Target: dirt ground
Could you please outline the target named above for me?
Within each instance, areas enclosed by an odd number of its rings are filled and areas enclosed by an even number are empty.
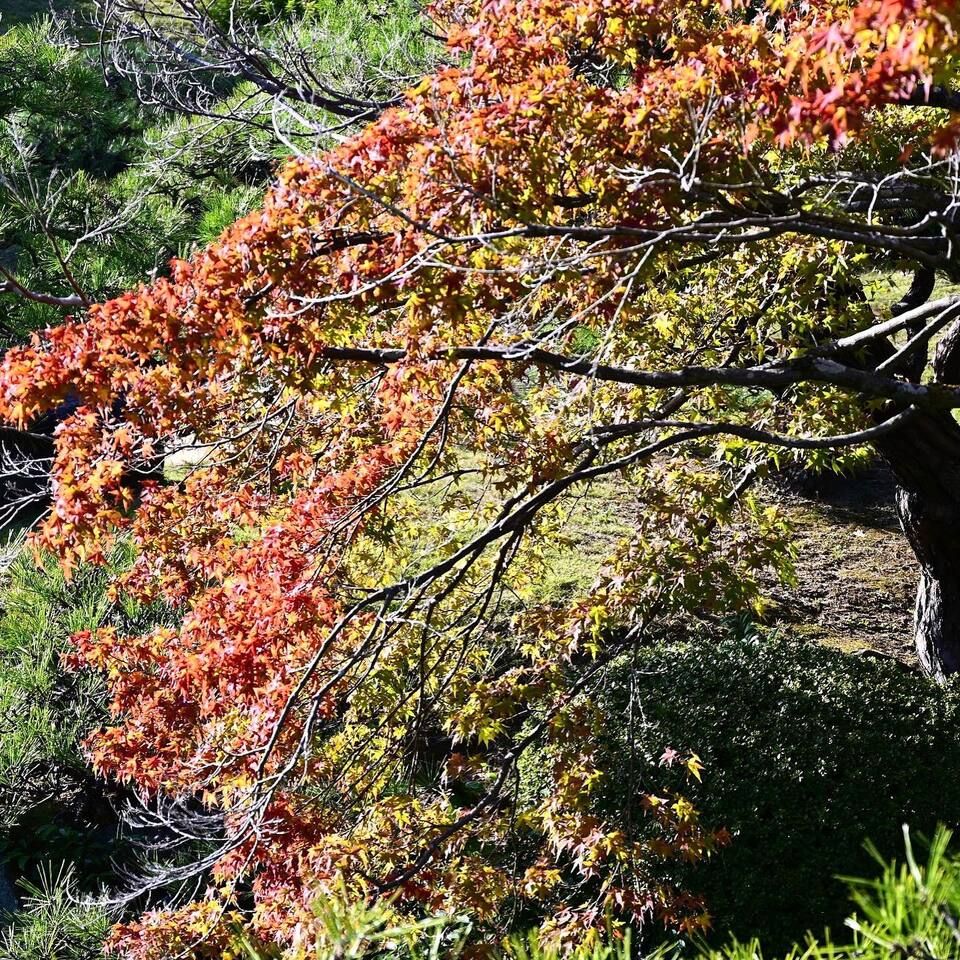
[[[802,637],[852,652],[892,657],[916,665],[912,635],[912,622],[918,565],[901,531],[894,508],[894,484],[888,470],[877,464],[853,478],[828,477],[817,481],[816,491],[787,490],[782,496],[796,525],[797,581],[796,587],[770,586],[774,602],[767,621],[795,637]]]

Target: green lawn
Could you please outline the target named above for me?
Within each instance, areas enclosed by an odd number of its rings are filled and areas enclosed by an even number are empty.
[[[912,274],[904,271],[882,272],[878,270],[866,273],[862,276],[865,292],[869,300],[877,307],[887,310],[902,298],[909,289],[912,281]],[[939,277],[931,299],[936,299],[960,293],[960,285]]]

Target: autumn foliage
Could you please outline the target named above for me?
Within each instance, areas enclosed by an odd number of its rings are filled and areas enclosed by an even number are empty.
[[[343,881],[358,896],[394,896],[401,911],[468,911],[491,932],[518,906],[561,936],[616,920],[697,929],[709,921],[703,904],[664,881],[658,863],[703,858],[726,838],[701,825],[689,801],[630,783],[632,818],[602,812],[610,775],[594,693],[606,670],[622,667],[654,618],[758,602],[758,571],[789,566],[782,517],[749,494],[730,496],[730,473],[755,461],[759,442],[738,428],[758,426],[785,434],[863,430],[871,412],[840,383],[794,379],[747,402],[742,384],[655,372],[776,361],[873,322],[867,305],[831,293],[848,268],[847,235],[826,204],[811,212],[789,192],[801,176],[873,141],[884,106],[917,100],[950,78],[960,14],[953,0],[725,0],[494,0],[472,5],[438,3],[430,15],[447,32],[451,65],[407,91],[403,102],[333,151],[290,159],[260,208],[166,277],[85,311],[4,358],[0,413],[21,426],[70,397],[81,404],[57,431],[52,510],[33,541],[71,564],[100,561],[117,535],[133,539],[138,558],[114,590],[175,607],[181,625],[131,637],[108,630],[76,637],[72,665],[101,671],[111,689],[113,722],[88,743],[95,768],[160,801],[223,812],[207,898],[117,928],[112,946],[129,960],[158,960],[184,950],[221,958],[237,924],[299,957],[315,937],[313,902]],[[626,475],[637,498],[635,528],[586,595],[540,604],[535,584],[564,542],[564,522],[585,486],[608,475]],[[955,125],[936,116],[898,132],[897,163],[953,150]],[[191,444],[205,454],[183,481],[132,486],[129,473],[166,451]],[[664,758],[700,779],[698,758],[669,751]],[[255,907],[244,914],[236,892],[252,885]],[[734,429],[703,428],[721,410]]]

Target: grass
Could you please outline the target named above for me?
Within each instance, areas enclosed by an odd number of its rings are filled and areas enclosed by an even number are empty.
[[[618,541],[630,535],[633,529],[632,514],[638,507],[631,497],[629,487],[622,478],[606,479],[591,485],[573,507],[563,530],[570,541],[569,545],[553,545],[546,555],[545,575],[539,586],[537,599],[541,602],[557,602],[590,589]]]
[[[906,294],[912,283],[912,274],[905,271],[884,271],[874,270],[863,274],[862,279],[868,300],[885,313]],[[948,296],[960,294],[960,284],[951,282],[942,277],[938,277],[931,299],[937,299]]]

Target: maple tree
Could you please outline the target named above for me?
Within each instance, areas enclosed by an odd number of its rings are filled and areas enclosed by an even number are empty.
[[[495,931],[511,905],[542,917],[557,937],[602,925],[606,916],[699,930],[709,919],[700,902],[657,879],[657,858],[702,859],[726,838],[701,824],[688,799],[642,790],[643,821],[598,814],[606,779],[596,690],[663,616],[762,606],[759,576],[770,566],[789,576],[789,526],[750,486],[772,458],[840,466],[879,448],[901,482],[900,510],[923,567],[917,627],[921,659],[939,676],[960,664],[955,495],[948,482],[960,454],[954,326],[943,335],[929,371],[928,347],[960,314],[955,298],[931,299],[937,274],[952,276],[958,94],[951,93],[960,13],[949,0],[702,0],[491,0],[432,8],[454,64],[432,73],[360,133],[322,155],[291,158],[261,206],[168,276],[84,312],[6,354],[0,375],[0,413],[20,427],[70,397],[80,405],[57,429],[51,510],[33,540],[71,565],[102,560],[118,535],[132,539],[137,558],[113,589],[142,601],[162,600],[180,612],[180,625],[129,637],[108,629],[76,636],[72,663],[101,671],[111,689],[113,722],[88,743],[94,765],[170,811],[199,803],[220,816],[212,853],[166,876],[212,870],[206,897],[117,928],[112,945],[128,958],[225,955],[238,927],[299,957],[318,933],[311,905],[325,890],[394,898],[397,910],[466,911]],[[565,522],[591,483],[616,475],[629,484],[638,505],[635,525],[587,593],[563,603],[538,601],[537,579],[565,542]],[[914,286],[887,319],[865,297],[859,275],[876,262],[912,269]],[[181,445],[206,454],[180,483],[130,486],[130,473]],[[663,759],[700,778],[699,758],[667,751]],[[533,788],[523,769],[534,762],[547,781]]]

